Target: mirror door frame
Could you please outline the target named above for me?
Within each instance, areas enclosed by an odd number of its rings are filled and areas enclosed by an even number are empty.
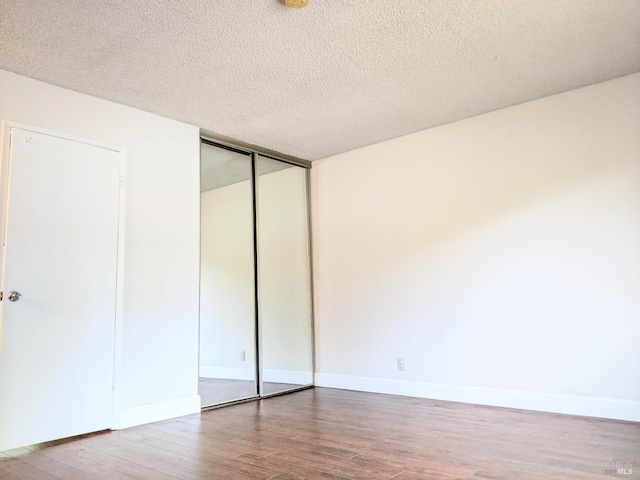
[[[230,405],[264,399],[309,389],[315,387],[316,358],[315,337],[315,314],[313,268],[312,216],[311,193],[311,162],[284,156],[284,158],[265,152],[265,150],[256,148],[248,149],[238,145],[212,138],[208,135],[200,134],[200,145],[204,144],[225,149],[246,155],[250,155],[252,172],[251,178],[253,214],[252,218],[253,226],[254,300],[255,378],[257,389],[257,394],[249,397],[222,402],[202,407],[202,411],[219,408]],[[257,170],[258,156],[262,157],[305,169],[305,190],[306,212],[308,242],[307,242],[309,269],[310,335],[311,367],[312,383],[301,385],[286,390],[265,394],[263,382],[262,335],[260,317],[259,290],[259,259],[258,234],[258,174]],[[197,361],[200,362],[200,354]]]

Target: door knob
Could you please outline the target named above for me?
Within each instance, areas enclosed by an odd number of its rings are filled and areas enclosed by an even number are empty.
[[[8,298],[11,302],[15,302],[19,300],[22,294],[16,291],[11,291],[8,296]]]

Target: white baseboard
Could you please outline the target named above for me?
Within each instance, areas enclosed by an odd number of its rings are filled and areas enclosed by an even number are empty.
[[[234,368],[226,367],[204,366],[200,366],[199,376],[203,378],[231,379],[238,380],[255,380],[255,374],[253,368]]]
[[[255,380],[255,373],[253,369],[249,368],[234,368],[222,367],[200,366],[200,371],[199,376],[203,378],[229,379],[240,380]],[[285,383],[299,385],[305,385],[313,383],[313,376],[311,372],[283,370],[265,369],[263,375],[264,382]]]
[[[640,402],[636,401],[519,391],[439,384],[321,373],[315,373],[315,386],[408,396],[465,403],[530,410],[640,422]]]
[[[263,373],[263,381],[267,382],[282,383],[298,385],[307,385],[313,383],[313,374],[310,372],[282,370],[273,370],[265,369]]]
[[[199,395],[195,395],[164,402],[147,404],[120,410],[119,419],[116,426],[113,427],[114,430],[122,429],[135,426],[178,417],[191,414],[200,413],[201,409],[201,401]]]

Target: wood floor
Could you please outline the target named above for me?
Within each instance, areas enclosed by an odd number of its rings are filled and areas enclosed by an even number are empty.
[[[257,395],[256,381],[226,379],[204,378],[199,378],[198,393],[201,399],[201,403],[202,407],[250,397]]]
[[[238,405],[121,431],[99,433],[65,441],[55,442],[29,450],[14,451],[0,454],[0,479],[172,479],[397,479],[587,479],[640,478],[640,424],[635,423],[486,407],[411,398],[317,388],[266,400]],[[613,461],[632,468],[632,475],[618,475]]]
[[[256,396],[257,392],[256,381],[225,379],[205,378],[201,377],[199,381],[198,393],[201,398],[201,404],[203,407],[250,397]],[[270,382],[264,382],[263,385],[265,395],[286,391],[300,387],[300,385]]]

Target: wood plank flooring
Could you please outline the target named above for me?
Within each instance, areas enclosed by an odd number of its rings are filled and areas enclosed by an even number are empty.
[[[640,478],[640,424],[636,423],[488,407],[404,397],[317,388],[266,400],[237,405],[177,419],[118,431],[99,433],[0,454],[0,479],[160,479],[266,479],[279,480],[302,479],[476,479],[585,479]],[[631,475],[616,474],[614,462],[632,466]]]
[[[257,387],[255,381],[227,379],[205,378],[201,377],[199,380],[198,393],[201,398],[201,404],[203,407],[250,397],[257,395]]]
[[[198,393],[201,398],[201,405],[204,407],[251,397],[256,395],[257,391],[256,381],[225,379],[207,378],[201,377],[199,381]],[[268,382],[264,382],[263,387],[266,395],[285,391],[300,387],[301,385],[282,383]]]

